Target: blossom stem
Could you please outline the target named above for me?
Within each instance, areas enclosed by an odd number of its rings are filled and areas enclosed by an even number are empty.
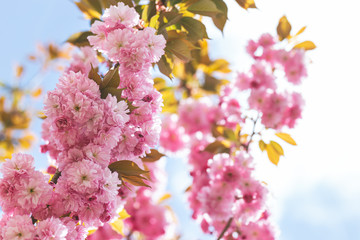
[[[221,239],[229,228],[230,227],[233,220],[233,217],[231,217],[226,224],[223,230],[217,239],[217,240],[221,240]]]
[[[257,122],[259,118],[259,114],[256,119],[252,121],[254,122],[252,133],[250,136],[250,138],[248,142],[244,147],[245,147],[246,152],[248,152],[249,148],[249,146],[252,140],[254,135],[257,134],[255,130]]]
[[[131,237],[133,233],[132,229],[126,237],[127,240],[131,240]]]

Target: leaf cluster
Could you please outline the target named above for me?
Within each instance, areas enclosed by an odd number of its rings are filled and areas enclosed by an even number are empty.
[[[282,41],[286,39],[290,42],[295,42],[293,49],[297,49],[312,50],[316,48],[316,45],[311,41],[307,41],[299,42],[297,41],[297,37],[305,31],[306,27],[307,26],[302,27],[295,35],[291,35],[291,33],[292,27],[286,16],[284,16],[280,18],[277,28],[277,32],[279,40]]]

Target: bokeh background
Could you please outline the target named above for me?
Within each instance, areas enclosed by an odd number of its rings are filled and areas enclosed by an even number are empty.
[[[259,9],[246,11],[242,9],[232,0],[227,0],[229,11],[229,18],[223,35],[208,22],[208,34],[210,39],[210,56],[226,58],[231,62],[231,69],[235,71],[246,70],[250,63],[246,55],[244,47],[247,41],[252,38],[256,39],[264,32],[275,34],[278,19],[285,14],[296,32],[303,26],[308,26],[302,36],[302,40],[312,40],[317,45],[317,49],[309,53],[308,77],[301,88],[306,104],[303,118],[291,134],[298,144],[295,148],[284,144],[285,156],[276,167],[269,163],[266,155],[255,151],[259,169],[258,176],[269,184],[272,198],[270,205],[273,210],[274,220],[279,226],[281,240],[317,240],[321,239],[334,240],[344,239],[351,240],[360,240],[360,140],[360,72],[360,29],[359,0],[336,0],[261,0],[255,1]],[[31,0],[9,1],[1,0],[2,20],[0,24],[0,81],[9,83],[14,81],[13,66],[17,63],[24,63],[29,54],[34,52],[36,44],[42,42],[62,43],[72,34],[89,28],[88,21],[84,20],[82,14],[70,0]],[[186,200],[183,193],[191,181],[187,173],[187,167],[183,159],[175,158],[167,158],[167,169],[169,173],[168,191],[174,196],[169,201],[179,218],[179,230],[184,240],[201,239],[213,239],[202,234],[199,227],[190,219],[191,211],[186,205]],[[39,74],[39,65],[25,65],[25,76],[21,84],[35,88],[40,83],[44,91],[54,89],[60,72],[50,72],[46,74]],[[47,164],[47,157],[39,152],[40,138],[38,138],[36,144],[29,152],[35,156],[38,168],[44,168]],[[32,132],[39,136],[41,120],[32,122]],[[41,109],[42,97],[36,103],[25,107],[31,110]]]

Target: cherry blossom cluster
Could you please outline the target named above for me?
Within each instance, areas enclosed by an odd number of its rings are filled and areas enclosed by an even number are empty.
[[[174,233],[171,228],[171,224],[172,220],[168,208],[164,205],[160,203],[158,198],[163,194],[166,183],[166,177],[163,168],[163,162],[149,162],[145,164],[148,170],[151,178],[151,189],[143,187],[131,190],[130,194],[125,192],[130,190],[126,188],[120,191],[128,196],[124,209],[130,216],[124,220],[124,234],[128,236],[135,234],[140,235],[146,239],[166,239],[167,236],[172,237]],[[89,240],[116,239],[122,239],[121,235],[113,230],[110,224],[106,223],[101,227],[99,227],[97,231],[88,237]]]
[[[300,94],[295,92],[280,91],[278,86],[283,78],[292,85],[298,85],[306,74],[304,51],[297,49],[287,50],[280,48],[275,39],[269,34],[263,34],[257,42],[251,40],[246,49],[255,61],[248,72],[238,74],[235,81],[223,86],[218,97],[187,98],[180,101],[178,112],[178,117],[174,115],[163,118],[163,128],[160,138],[160,144],[166,150],[174,152],[187,148],[189,149],[188,161],[192,169],[190,174],[193,178],[193,183],[188,191],[190,206],[193,210],[193,218],[201,221],[201,226],[204,232],[220,235],[225,228],[223,235],[227,239],[275,239],[275,233],[274,228],[268,219],[269,215],[266,205],[267,187],[253,176],[254,166],[249,146],[252,140],[228,139],[222,134],[214,135],[214,127],[219,126],[235,131],[238,126],[245,128],[248,123],[247,118],[252,118],[254,111],[265,128],[280,130],[284,127],[294,128],[296,121],[300,118],[304,102]],[[206,148],[217,142],[222,149],[212,151]],[[228,146],[219,144],[224,140]],[[186,142],[186,138],[191,140]]]
[[[303,99],[299,93],[295,92],[282,92],[278,90],[277,76],[282,74],[287,81],[293,85],[299,85],[303,78],[307,76],[304,55],[304,50],[300,49],[285,50],[276,48],[278,45],[274,37],[269,34],[263,34],[257,42],[252,40],[248,42],[247,51],[255,61],[248,73],[239,73],[232,88],[239,91],[250,90],[250,95],[248,102],[250,109],[254,109],[261,113],[261,121],[267,128],[280,129],[285,126],[293,128],[297,119],[301,118],[301,114],[304,103]]]
[[[77,218],[91,226],[98,226],[103,222],[107,222],[114,216],[119,205],[119,201],[124,198],[123,189],[118,189],[121,184],[116,173],[111,173],[108,167],[112,162],[124,160],[132,160],[141,165],[139,157],[143,157],[149,151],[151,147],[155,147],[159,139],[160,127],[159,113],[161,112],[162,102],[161,94],[154,89],[149,70],[151,63],[158,60],[163,52],[165,41],[162,36],[156,36],[153,30],[137,30],[132,28],[139,22],[139,17],[135,10],[119,2],[118,6],[113,6],[105,10],[103,18],[104,22],[95,22],[91,29],[96,35],[89,37],[90,43],[98,50],[108,55],[110,60],[120,64],[119,71],[121,88],[125,88],[123,92],[123,100],[120,101],[109,93],[104,100],[101,96],[98,84],[87,77],[88,72],[99,65],[95,51],[88,47],[82,48],[80,54],[74,56],[74,60],[66,72],[60,79],[56,89],[48,93],[45,103],[44,112],[47,116],[43,124],[43,137],[48,143],[42,146],[43,151],[48,151],[55,160],[61,173],[56,185],[55,192],[59,192],[65,209]],[[121,38],[125,41],[135,44],[122,49],[119,42],[114,42],[113,38]],[[103,39],[96,30],[101,25],[105,30]],[[137,59],[134,53],[142,48],[141,56],[146,58]],[[130,113],[127,101],[131,103],[137,108]],[[107,52],[111,44],[116,44],[112,47],[119,47],[118,52],[114,49]],[[143,38],[150,41],[140,47],[140,42],[144,43]],[[130,84],[141,84],[141,89]]]
[[[153,193],[148,189],[143,188],[138,190],[135,197],[128,201],[125,206],[126,211],[132,216],[126,219],[125,222],[126,226],[133,231],[139,232],[148,239],[157,239],[165,234],[167,228],[169,224],[169,220],[167,216],[167,210],[165,206],[161,205],[155,203],[153,199]]]
[[[124,5],[124,3],[119,2],[117,6],[111,6],[110,8],[106,9],[102,17],[102,21],[95,21],[90,30],[96,35],[89,37],[89,41],[94,48],[107,55],[112,62],[118,62],[122,65],[122,69],[128,72],[138,72],[151,66],[151,63],[157,62],[163,54],[166,41],[161,35],[155,35],[155,29],[150,27],[139,30],[135,27],[141,28],[139,16],[135,9]]]
[[[145,163],[150,175],[151,181],[151,189],[143,187],[140,188],[136,191],[136,195],[127,201],[124,208],[130,216],[129,218],[125,219],[125,225],[129,232],[133,232],[136,231],[140,233],[147,239],[164,239],[168,236],[172,236],[171,227],[171,220],[168,208],[163,204],[159,203],[159,199],[164,193],[167,181],[166,174],[164,170],[165,166],[163,161],[161,160],[154,162],[149,162]]]
[[[157,145],[161,128],[159,115],[162,105],[162,99],[161,95],[153,86],[154,83],[149,70],[153,63],[157,62],[164,52],[166,42],[162,35],[155,35],[155,29],[148,27],[143,29],[140,25],[140,21],[139,16],[135,9],[124,5],[120,1],[117,6],[112,6],[103,13],[102,21],[95,21],[91,28],[95,36],[88,37],[89,41],[93,48],[106,55],[111,61],[119,64],[120,84],[119,88],[125,89],[122,93],[122,97],[127,99],[137,108],[131,113],[129,121],[125,130],[122,134],[122,138],[115,150],[114,155],[119,156],[118,160],[125,159],[132,159],[145,154],[150,148]]]
[[[117,172],[112,172],[108,166],[114,162],[124,160],[134,161],[142,168],[141,158],[158,144],[160,132],[160,114],[162,106],[162,95],[154,88],[150,73],[151,64],[158,61],[164,52],[165,40],[162,36],[156,35],[153,28],[138,29],[134,27],[139,24],[139,16],[134,9],[120,3],[105,10],[102,21],[96,21],[91,28],[94,35],[88,38],[93,47],[82,47],[79,52],[73,56],[73,61],[60,78],[55,90],[48,92],[44,104],[45,119],[42,125],[42,136],[46,143],[41,148],[43,153],[48,152],[55,165],[47,169],[49,173],[54,174],[50,182],[44,173],[34,170],[32,157],[27,155],[16,155],[1,166],[4,176],[1,180],[0,204],[5,214],[1,223],[1,239],[85,239],[85,231],[90,227],[100,226],[117,216],[117,211],[123,207],[127,199],[132,199],[135,193],[127,189]],[[115,65],[114,69],[119,69],[120,86],[115,87],[123,89],[122,96],[108,95],[104,97],[99,83],[89,77],[89,72],[93,70],[97,71],[102,70],[96,50],[108,57],[107,66]],[[141,203],[152,209],[153,213],[157,212],[158,220],[162,225],[152,232],[143,229],[145,235],[158,236],[165,232],[161,229],[165,226],[164,209],[150,204],[149,194],[144,194]],[[137,231],[143,231],[137,227],[133,224]]]
[[[225,236],[231,236],[235,232],[241,233],[238,239],[252,239],[250,230],[247,230],[249,223],[264,228],[264,231],[258,231],[255,239],[274,239],[274,233],[272,227],[266,219],[260,220],[263,214],[266,210],[265,206],[267,191],[266,187],[252,176],[253,169],[252,158],[242,152],[236,152],[234,157],[226,153],[218,154],[214,155],[211,159],[196,159],[204,150],[205,146],[200,144],[195,151],[191,153],[189,161],[194,162],[200,161],[207,162],[206,172],[196,168],[196,164],[191,172],[194,182],[189,193],[189,197],[190,205],[194,211],[193,217],[201,220],[201,224],[202,230],[206,233],[221,233],[227,223],[231,218],[235,219],[230,226],[232,227],[226,232]],[[211,230],[210,226],[215,229]]]
[[[188,157],[188,161],[191,167],[190,174],[194,180],[188,191],[188,200],[193,213],[192,217],[200,221],[202,230],[206,233],[220,234],[226,225],[229,219],[233,219],[231,224],[224,236],[231,238],[233,233],[237,234],[235,239],[275,239],[275,233],[269,220],[266,206],[267,192],[267,187],[253,176],[254,164],[252,157],[244,151],[236,151],[230,154],[226,153],[214,154],[204,149],[215,140],[210,134],[211,129],[200,133],[198,130],[190,134],[190,141],[187,146],[190,151]],[[172,125],[168,131],[165,127],[163,131],[170,136],[167,138],[160,138],[161,146],[170,151],[179,150],[182,148],[174,148],[179,143],[181,147],[185,144],[180,135],[182,131],[191,132],[197,127],[201,130],[206,121],[194,120],[190,128],[181,124],[181,120],[166,118],[163,127]],[[209,122],[212,116],[216,116],[216,110],[210,108],[197,108],[197,116],[206,112],[211,113],[207,118]],[[188,99],[186,102],[194,101]],[[195,111],[193,113],[189,115],[195,115]],[[177,128],[173,127],[177,124]]]
[[[0,170],[3,176],[0,180],[0,205],[4,213],[0,222],[0,239],[8,240],[13,239],[25,239],[29,240],[36,239],[84,239],[87,233],[83,225],[78,225],[76,220],[69,217],[65,210],[60,208],[61,204],[58,194],[53,191],[53,186],[49,183],[48,178],[43,173],[36,171],[33,165],[34,160],[32,156],[18,153],[20,154],[13,154],[12,159],[2,164]],[[54,205],[55,198],[60,201]]]

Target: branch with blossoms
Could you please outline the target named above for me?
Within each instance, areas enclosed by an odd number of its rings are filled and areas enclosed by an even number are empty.
[[[303,104],[300,94],[278,91],[275,72],[282,71],[288,82],[297,86],[306,75],[303,49],[311,50],[315,47],[309,40],[298,44],[294,40],[304,29],[291,37],[291,26],[285,17],[281,18],[277,29],[279,40],[288,39],[295,48],[287,49],[279,48],[276,39],[267,33],[258,40],[249,42],[247,50],[255,62],[249,72],[239,73],[234,83],[217,76],[230,72],[229,62],[224,59],[211,60],[208,55],[206,26],[201,22],[203,16],[211,18],[216,27],[222,31],[227,21],[227,5],[221,0],[199,0],[191,1],[171,0],[142,2],[138,0],[82,0],[75,3],[91,22],[90,30],[72,35],[67,41],[78,48],[72,56],[70,65],[64,70],[55,89],[47,93],[44,103],[44,113],[42,127],[42,137],[46,143],[41,146],[41,152],[49,154],[53,162],[45,174],[34,169],[32,156],[25,154],[15,154],[1,166],[0,193],[0,205],[4,213],[0,222],[0,239],[109,239],[113,238],[142,239],[177,238],[169,230],[173,221],[171,210],[162,202],[170,196],[163,193],[165,173],[160,158],[165,155],[155,150],[159,142],[164,149],[175,152],[188,147],[193,183],[188,190],[189,204],[194,211],[193,218],[200,220],[202,231],[227,239],[242,239],[255,236],[259,239],[274,239],[275,235],[266,205],[267,187],[259,180],[253,177],[255,169],[251,155],[254,139],[270,129],[278,131],[275,135],[292,144],[296,144],[289,135],[279,131],[285,127],[292,128],[300,117]],[[282,147],[274,141],[267,144],[260,138],[259,145],[261,150],[266,150],[271,161],[277,165],[283,152]],[[152,79],[150,72],[151,66],[156,66],[165,75],[178,81],[178,86],[169,86],[163,78]],[[62,54],[50,45],[44,65],[56,58],[61,58]],[[242,8],[256,8],[254,1],[237,1]],[[247,133],[245,119],[253,119],[253,131]],[[175,115],[159,117],[161,112],[179,113]],[[244,103],[237,97],[244,93],[246,98]],[[261,123],[265,130],[257,131],[257,126]]]
[[[120,3],[104,11],[103,22],[94,22],[92,29],[95,35],[88,38],[94,47],[83,47],[80,54],[73,57],[73,61],[60,78],[55,90],[48,92],[45,100],[44,109],[45,118],[42,125],[42,136],[46,143],[41,147],[43,153],[47,152],[56,161],[49,174],[56,172],[49,181],[48,177],[39,171],[35,171],[32,165],[33,159],[30,155],[16,154],[2,166],[3,177],[0,184],[2,193],[0,203],[4,213],[1,223],[1,235],[5,240],[19,235],[25,239],[44,239],[49,238],[84,239],[90,227],[97,227],[117,217],[117,213],[124,207],[135,216],[131,209],[131,203],[136,191],[136,201],[140,201],[142,191],[140,186],[148,186],[151,175],[148,171],[156,172],[156,164],[144,164],[141,159],[157,144],[160,128],[161,96],[154,87],[149,71],[150,64],[160,60],[166,40],[160,35],[155,35],[154,29],[148,28],[141,30],[134,28],[139,23],[139,16],[135,10]],[[143,233],[147,235],[164,234],[165,218],[162,224],[154,224],[160,227],[160,232]],[[108,59],[102,63],[98,61],[96,50],[103,53]],[[98,73],[101,64],[111,68],[104,74]],[[153,212],[159,212],[160,217],[165,211],[164,207],[153,207]],[[150,204],[149,194],[145,194],[143,205]],[[108,35],[107,39],[101,38],[104,34]],[[139,230],[136,224],[133,228]]]
[[[281,132],[285,128],[293,128],[301,115],[304,102],[299,92],[279,91],[278,85],[299,85],[306,76],[305,50],[296,45],[292,48],[283,44],[270,34],[264,34],[256,41],[250,40],[246,49],[254,62],[248,72],[238,73],[235,81],[222,82],[209,74],[209,67],[203,67],[204,84],[184,84],[176,91],[184,92],[186,97],[179,100],[178,115],[170,115],[163,120],[163,129],[160,139],[161,146],[167,151],[176,152],[185,149],[189,149],[188,162],[192,169],[190,173],[193,179],[193,184],[187,190],[189,203],[193,213],[192,217],[201,222],[201,227],[204,232],[215,235],[219,239],[276,239],[276,231],[270,217],[270,211],[266,206],[268,189],[266,185],[254,177],[255,166],[252,155],[255,136],[262,151],[266,150],[270,161],[277,165],[280,157],[284,154],[283,148],[276,142],[272,140],[267,144],[262,140],[262,136],[276,131],[277,136],[289,143],[295,145],[295,141],[287,134]],[[279,39],[291,39],[289,28],[290,24],[284,26],[284,17],[279,22],[278,31]],[[195,79],[200,76],[199,71],[194,72],[187,73],[198,83],[203,82]],[[185,82],[189,77],[184,74],[179,79]],[[212,76],[212,85],[206,82]],[[206,53],[198,59],[208,58]],[[221,68],[222,73],[228,72],[226,68]]]

